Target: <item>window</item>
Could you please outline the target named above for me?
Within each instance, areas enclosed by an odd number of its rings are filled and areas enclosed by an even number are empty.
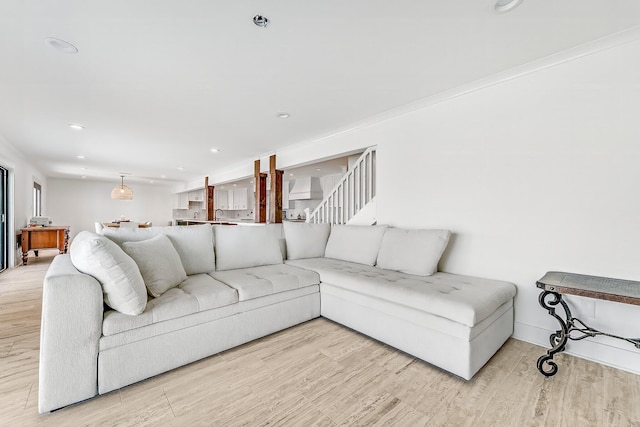
[[[41,216],[42,214],[42,209],[41,205],[42,195],[41,185],[35,182],[34,181],[33,198],[33,216]]]
[[[9,240],[8,219],[8,172],[9,171],[0,166],[0,272],[4,270],[8,267]]]

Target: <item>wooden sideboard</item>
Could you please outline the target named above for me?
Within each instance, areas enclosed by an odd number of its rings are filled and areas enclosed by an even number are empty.
[[[27,264],[29,250],[34,250],[35,255],[38,256],[38,249],[58,249],[60,254],[67,253],[69,236],[69,226],[48,226],[44,227],[29,227],[21,229],[22,234],[21,238],[22,256],[23,265]]]

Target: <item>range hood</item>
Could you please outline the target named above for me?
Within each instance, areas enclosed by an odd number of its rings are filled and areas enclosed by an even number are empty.
[[[315,177],[302,177],[296,179],[289,194],[289,200],[311,200],[313,199],[322,200],[323,196],[323,193],[319,178]]]

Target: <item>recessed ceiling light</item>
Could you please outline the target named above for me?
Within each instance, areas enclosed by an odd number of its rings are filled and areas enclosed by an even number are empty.
[[[79,124],[75,124],[71,123],[72,124],[68,124],[69,127],[75,130],[84,130],[84,126],[83,126]]]
[[[80,160],[85,159],[85,156],[83,155],[78,155],[76,156],[78,160],[79,158]]]
[[[181,166],[181,167],[176,168],[180,171],[184,171],[184,167]]]
[[[289,176],[294,176],[294,174],[293,173],[289,173]]]
[[[161,175],[160,178],[164,179],[165,177],[166,179],[166,175]]]
[[[217,148],[212,148],[209,150],[213,153],[218,153],[220,150]]]
[[[286,112],[280,112],[276,114],[276,118],[277,117],[281,119],[286,119],[290,117],[290,114]]]
[[[267,17],[258,14],[253,17],[253,23],[257,26],[263,28],[267,27],[270,21]]]
[[[321,171],[321,168],[316,168],[316,171]]]
[[[155,182],[152,180],[150,180],[149,183],[152,184]]]
[[[63,52],[68,53],[74,54],[78,52],[78,48],[72,44],[64,40],[52,37],[48,37],[44,39],[44,40],[47,45]]]
[[[85,175],[81,176],[81,179],[86,179],[87,177],[88,176]]]
[[[517,6],[523,1],[521,0],[498,0],[495,5],[494,8],[496,12],[506,12],[511,10]]]
[[[233,184],[234,187],[237,187],[237,184]]]

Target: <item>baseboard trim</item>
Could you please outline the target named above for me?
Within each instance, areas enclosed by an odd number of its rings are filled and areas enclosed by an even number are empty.
[[[614,340],[613,338],[601,337],[597,338],[589,338],[579,341],[568,341],[566,353],[584,359],[625,371],[640,375],[640,350],[635,348],[632,344],[619,341],[620,345],[628,344],[628,348],[624,348],[609,344],[606,340]],[[541,346],[546,350],[541,350],[541,356],[549,347],[549,335],[554,332],[545,328],[516,321],[514,324],[514,329],[513,338]]]

